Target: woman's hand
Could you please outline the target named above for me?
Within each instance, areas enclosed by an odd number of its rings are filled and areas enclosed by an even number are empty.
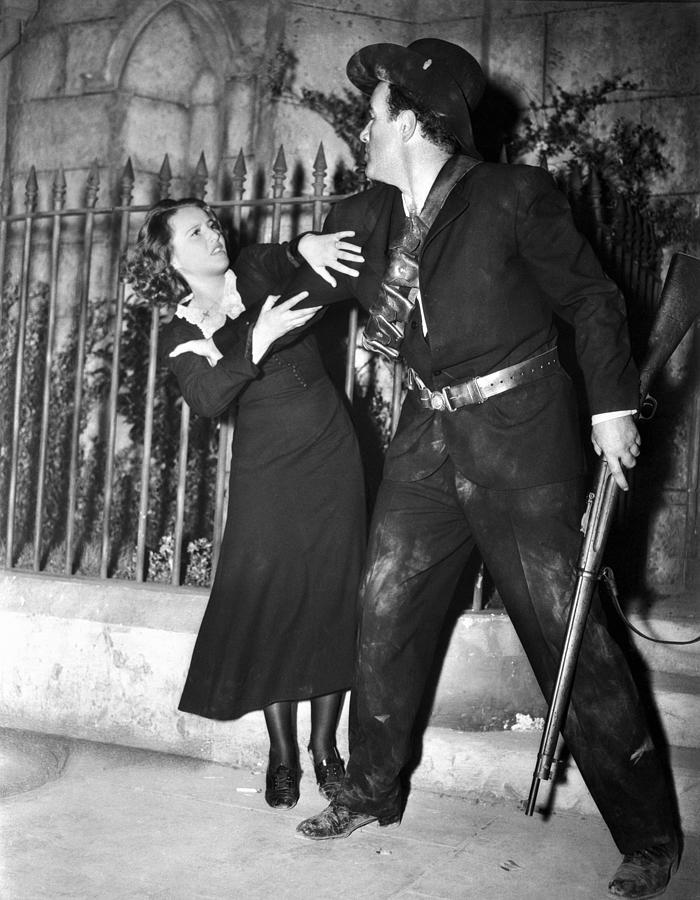
[[[179,344],[170,352],[169,357],[175,357],[187,352],[192,352],[206,358],[210,366],[215,366],[218,360],[222,358],[222,354],[218,349],[211,338],[207,339],[196,339]]]
[[[314,271],[335,288],[337,282],[329,272],[329,268],[353,277],[357,277],[359,273],[357,268],[353,268],[340,261],[345,260],[355,263],[359,266],[364,260],[360,246],[346,242],[344,238],[354,236],[355,231],[341,231],[336,233],[326,234],[306,234],[299,240],[298,251],[304,258]]]
[[[321,307],[314,307],[302,309],[293,309],[294,305],[308,296],[308,291],[304,291],[275,306],[279,296],[270,295],[262,306],[253,330],[252,339],[252,361],[257,364],[265,354],[273,342],[291,331],[302,326],[314,316]]]

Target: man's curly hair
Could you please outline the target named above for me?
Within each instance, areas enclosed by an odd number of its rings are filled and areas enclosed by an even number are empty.
[[[149,304],[169,308],[174,306],[192,291],[186,280],[171,266],[172,245],[172,231],[169,221],[180,208],[195,207],[204,210],[214,221],[219,221],[212,208],[201,199],[188,197],[176,200],[166,199],[157,202],[148,210],[144,223],[139,231],[133,251],[122,263],[122,275],[140,298]]]
[[[424,138],[439,148],[453,154],[459,150],[459,144],[454,134],[445,121],[444,117],[440,116],[426,106],[420,103],[393,83],[389,83],[389,89],[387,97],[387,106],[391,118],[395,119],[402,110],[410,110],[414,112]]]

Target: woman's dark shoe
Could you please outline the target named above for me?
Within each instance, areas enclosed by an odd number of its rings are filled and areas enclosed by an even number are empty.
[[[333,800],[337,794],[341,787],[345,772],[344,760],[340,757],[337,748],[333,749],[327,758],[322,759],[317,763],[314,759],[310,749],[309,750],[313,761],[315,774],[320,794],[328,800]]]
[[[265,799],[268,805],[277,809],[292,809],[299,800],[299,788],[300,772],[298,768],[292,769],[284,765],[279,765],[274,771],[269,766],[266,775],[266,784]]]

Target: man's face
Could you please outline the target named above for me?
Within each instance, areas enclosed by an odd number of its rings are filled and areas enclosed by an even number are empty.
[[[366,171],[368,179],[396,185],[395,177],[402,143],[400,138],[399,119],[391,119],[387,101],[389,89],[388,83],[379,81],[371,96],[369,121],[360,134],[360,140],[367,145],[367,164]]]

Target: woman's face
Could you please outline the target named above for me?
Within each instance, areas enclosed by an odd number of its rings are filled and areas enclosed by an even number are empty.
[[[217,220],[212,218],[206,211],[197,207],[182,207],[175,212],[169,220],[169,224],[172,235],[171,244],[171,263],[187,280],[189,276],[202,277],[223,274],[228,268],[229,262],[222,234]]]

